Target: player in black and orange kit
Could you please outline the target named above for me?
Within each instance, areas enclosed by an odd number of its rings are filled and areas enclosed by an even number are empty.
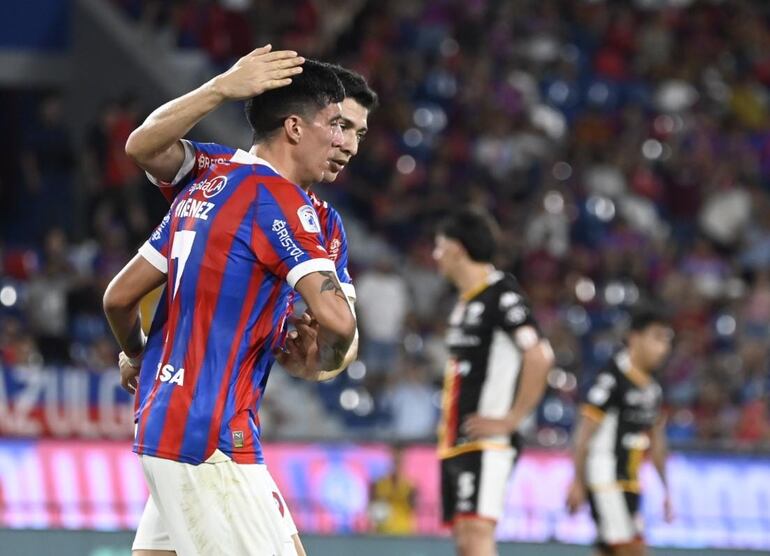
[[[640,505],[639,467],[648,449],[665,489],[664,518],[670,522],[672,515],[665,470],[666,453],[665,418],[661,413],[662,391],[653,374],[667,358],[671,348],[673,333],[665,314],[655,308],[645,307],[634,312],[624,348],[620,350],[590,384],[575,433],[574,446],[575,475],[568,494],[567,507],[574,514],[588,497],[597,530],[597,556],[640,556],[645,553]]]
[[[444,523],[451,525],[458,553],[462,556],[490,556],[496,553],[494,535],[496,523],[503,511],[505,488],[520,449],[517,431],[522,422],[538,405],[545,390],[547,374],[553,363],[553,353],[548,341],[542,337],[529,305],[513,275],[496,270],[491,263],[496,251],[496,225],[489,215],[474,209],[465,209],[448,217],[438,229],[434,257],[441,271],[459,290],[460,297],[450,317],[447,338],[450,356],[445,375],[438,453],[441,464],[441,483]]]

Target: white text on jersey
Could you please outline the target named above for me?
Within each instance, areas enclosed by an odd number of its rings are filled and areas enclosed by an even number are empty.
[[[155,379],[162,382],[166,382],[180,386],[183,386],[184,382],[184,375],[185,371],[183,367],[177,370],[172,365],[167,364],[161,367],[159,364]]]
[[[188,198],[182,202],[176,207],[175,216],[179,218],[186,217],[190,217],[204,220],[208,219],[209,212],[216,206],[212,203]]]

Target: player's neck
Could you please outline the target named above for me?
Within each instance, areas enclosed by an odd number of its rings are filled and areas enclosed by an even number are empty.
[[[461,297],[466,298],[473,295],[477,291],[484,288],[487,284],[489,279],[489,275],[495,270],[491,264],[469,261],[461,264],[453,280],[454,284],[458,289]]]
[[[249,152],[255,156],[259,157],[271,164],[280,175],[291,182],[296,184],[307,192],[314,182],[304,183],[299,169],[290,152],[279,144],[263,143],[253,145]]]
[[[632,370],[648,378],[652,373],[644,366],[638,363],[639,358],[638,354],[629,349],[629,359]]]
[[[248,152],[253,155],[264,159],[271,163],[279,172],[283,177],[287,177],[273,162],[261,156],[263,151],[260,151],[260,143],[255,143]],[[312,184],[298,184],[305,192],[309,194]],[[297,183],[296,181],[293,183]]]

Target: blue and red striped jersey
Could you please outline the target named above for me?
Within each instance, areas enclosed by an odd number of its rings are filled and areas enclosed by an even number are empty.
[[[222,161],[236,152],[233,148],[213,143],[200,143],[183,140],[186,155],[184,164],[173,182],[162,182],[148,174],[149,179],[158,187],[170,204],[179,193],[212,165]],[[348,249],[347,238],[341,216],[331,205],[319,199],[313,192],[308,195],[318,215],[324,237],[324,246],[327,250],[329,258],[334,262],[340,282],[345,293],[349,298],[355,300],[356,294],[348,268]],[[160,361],[168,316],[166,290],[163,290],[152,318],[152,324],[148,334],[135,401],[136,414],[144,399],[151,390]],[[294,302],[294,295],[290,294],[290,302]],[[293,308],[289,307],[289,313],[293,312]]]
[[[167,273],[166,293],[163,300],[167,316],[160,356],[149,387],[145,376],[140,387],[144,389],[138,411],[138,425],[134,448],[135,452],[195,464],[205,461],[217,447],[238,463],[262,463],[258,409],[273,361],[272,350],[282,343],[292,290],[297,281],[311,272],[336,270],[324,245],[321,223],[309,197],[297,186],[285,180],[264,161],[238,150],[234,155],[194,170],[192,181],[177,194],[166,217],[139,251],[157,269]]]

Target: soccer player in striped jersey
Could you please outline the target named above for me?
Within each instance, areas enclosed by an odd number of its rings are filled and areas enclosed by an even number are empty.
[[[338,65],[329,65],[343,84],[347,95],[341,104],[343,142],[333,155],[329,169],[325,171],[323,181],[330,183],[335,181],[343,169],[355,155],[368,130],[368,117],[378,104],[378,97],[361,75]],[[346,294],[353,303],[356,299],[355,290],[348,268],[348,249],[347,238],[341,216],[334,207],[322,200],[308,188],[307,192],[319,217],[329,257],[335,263],[339,279]],[[137,407],[142,395],[148,388],[141,388],[142,381],[151,381],[147,372],[139,374],[140,366],[150,370],[154,374],[161,348],[166,319],[164,291],[150,315],[151,325],[142,360],[135,358],[136,367],[132,367],[125,356],[121,354],[121,372],[123,385],[131,394],[138,390]],[[237,149],[228,146],[211,143],[200,143],[182,140],[185,150],[185,160],[172,182],[163,182],[148,174],[150,181],[156,185],[170,203],[194,178],[199,168],[209,167],[209,161],[232,156]],[[281,352],[279,359],[286,363],[287,354]],[[191,168],[187,173],[183,173],[186,168]]]
[[[438,228],[434,257],[441,272],[459,291],[460,298],[450,316],[447,339],[450,356],[446,369],[439,436],[438,456],[441,461],[441,486],[444,523],[451,526],[458,553],[462,556],[491,556],[496,554],[494,535],[496,522],[502,515],[507,482],[519,453],[518,429],[526,417],[537,407],[545,391],[547,374],[553,363],[553,353],[549,343],[541,334],[526,298],[513,275],[496,270],[492,264],[496,249],[496,225],[490,215],[475,209],[464,209],[449,216]]]
[[[601,556],[642,556],[645,552],[640,504],[639,468],[648,449],[665,489],[663,516],[669,522],[672,516],[665,469],[667,449],[665,433],[665,417],[661,414],[662,389],[652,375],[663,364],[671,350],[673,332],[664,313],[654,307],[643,307],[633,312],[625,347],[617,353],[591,383],[581,410],[582,416],[574,433],[574,478],[568,494],[567,505],[571,513],[576,512],[587,497],[597,529],[596,555]]]
[[[359,146],[368,131],[368,115],[376,108],[378,101],[376,93],[371,89],[361,75],[336,65],[329,65],[340,80],[345,90],[345,99],[341,102],[342,116],[341,123],[343,142],[334,152],[329,167],[324,173],[323,181],[333,183],[353,156],[357,154]],[[131,393],[136,393],[136,409],[140,407],[144,396],[151,390],[161,354],[167,319],[165,287],[156,306],[149,311],[143,310],[143,319],[150,315],[151,325],[143,355],[130,361],[122,352],[120,356],[121,380],[124,388]],[[335,263],[342,288],[351,303],[355,303],[355,291],[348,269],[348,250],[347,239],[341,217],[333,207],[318,198],[308,187],[306,190],[318,215],[325,240],[324,244],[331,260]],[[148,177],[158,188],[170,203],[195,179],[201,168],[208,168],[213,160],[224,159],[235,154],[236,148],[212,143],[200,143],[182,140],[185,150],[185,159],[172,182],[163,182],[148,173]],[[295,376],[301,376],[303,371],[301,362],[296,359],[300,354],[282,350],[277,353],[278,358],[287,370],[296,369]],[[299,554],[304,552],[291,513],[286,506],[283,516],[294,536]],[[150,498],[142,521],[152,523],[156,509]],[[190,167],[189,171],[184,175],[184,169]],[[151,125],[148,132],[154,131]]]
[[[141,353],[142,338],[136,309],[142,296],[165,281],[167,285],[168,323],[162,356],[152,389],[141,404],[135,444],[158,512],[158,528],[169,541],[135,549],[175,551],[179,554],[296,554],[293,540],[281,516],[284,504],[262,462],[257,409],[274,358],[273,350],[281,344],[292,286],[303,296],[313,313],[318,341],[304,350],[304,372],[317,376],[337,373],[346,365],[355,334],[355,318],[325,247],[318,217],[302,187],[321,179],[342,139],[340,104],[345,92],[332,70],[308,60],[289,86],[262,94],[255,81],[238,77],[254,73],[269,49],[257,49],[223,75],[151,114],[166,132],[130,138],[127,150],[151,175],[172,182],[185,158],[185,146],[178,140],[206,111],[228,99],[248,98],[247,112],[262,159],[240,150],[228,159],[213,161],[172,203],[170,212],[130,264],[113,281],[105,294],[105,312],[125,354]]]

